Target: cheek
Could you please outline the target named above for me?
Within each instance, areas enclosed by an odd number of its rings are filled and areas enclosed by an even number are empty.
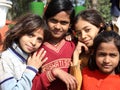
[[[67,28],[62,31],[65,33],[69,32],[68,31],[68,28]]]
[[[37,43],[36,45],[36,49],[37,49],[43,44],[41,43]]]
[[[116,64],[117,67],[120,62],[120,58],[119,57],[114,60],[114,62],[116,59],[116,62],[113,63],[117,63]]]
[[[90,32],[89,34],[92,38],[94,40],[98,33],[96,32]]]
[[[102,62],[102,59],[97,57],[96,56],[95,61],[98,67],[99,66],[100,66]]]
[[[48,23],[49,30],[51,30],[54,26],[54,24],[50,23]]]

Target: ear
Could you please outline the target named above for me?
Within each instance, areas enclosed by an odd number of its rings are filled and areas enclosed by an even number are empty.
[[[69,27],[70,29],[72,25],[72,24],[70,22]]]

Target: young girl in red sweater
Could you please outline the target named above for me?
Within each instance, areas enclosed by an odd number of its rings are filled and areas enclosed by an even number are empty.
[[[116,33],[112,31],[106,31],[102,32],[94,39],[93,46],[94,49],[93,54],[90,58],[88,62],[88,67],[84,68],[83,68],[82,72],[83,80],[82,86],[82,90],[120,90],[120,84],[119,86],[120,80],[120,36]]]
[[[45,41],[40,49],[43,48],[46,50],[46,55],[44,56],[48,57],[48,60],[44,64],[41,69],[40,73],[37,74],[33,81],[33,85],[32,90],[75,90],[77,86],[77,82],[75,78],[70,74],[68,73],[70,64],[71,62],[72,55],[75,48],[75,46],[73,42],[71,41],[67,41],[64,39],[66,35],[66,34],[70,28],[75,13],[74,10],[72,3],[71,4],[70,0],[51,0],[51,1],[48,5],[44,15],[44,17],[46,21],[49,28],[50,35],[46,34],[44,35],[48,35],[45,37],[48,37]]]

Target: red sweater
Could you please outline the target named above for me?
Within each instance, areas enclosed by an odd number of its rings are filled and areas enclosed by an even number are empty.
[[[98,71],[99,70],[91,71],[87,68],[84,68],[82,72],[83,76],[83,81],[82,90],[120,90],[120,74],[118,75],[110,75],[104,74]]]
[[[59,46],[56,47],[48,43],[47,42],[43,44],[42,48],[43,48],[47,51],[46,55],[48,58],[47,62],[42,66],[42,73],[38,73],[34,79],[33,81],[33,85],[32,90],[67,90],[65,83],[58,79],[55,79],[55,80],[51,82],[50,79],[49,77],[48,79],[48,73],[54,68],[60,68],[65,71],[68,72],[68,68],[69,68],[72,56],[75,46],[73,42],[69,42],[69,41],[62,40],[59,45]]]

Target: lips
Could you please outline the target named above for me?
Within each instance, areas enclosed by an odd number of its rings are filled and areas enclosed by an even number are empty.
[[[32,51],[36,48],[29,46],[27,46],[27,49],[30,51]]]
[[[83,43],[88,44],[90,40],[86,40],[84,41],[83,42]]]
[[[109,69],[111,66],[112,65],[103,65],[104,68]]]
[[[56,34],[60,34],[62,32],[58,30],[54,30],[53,33]]]

